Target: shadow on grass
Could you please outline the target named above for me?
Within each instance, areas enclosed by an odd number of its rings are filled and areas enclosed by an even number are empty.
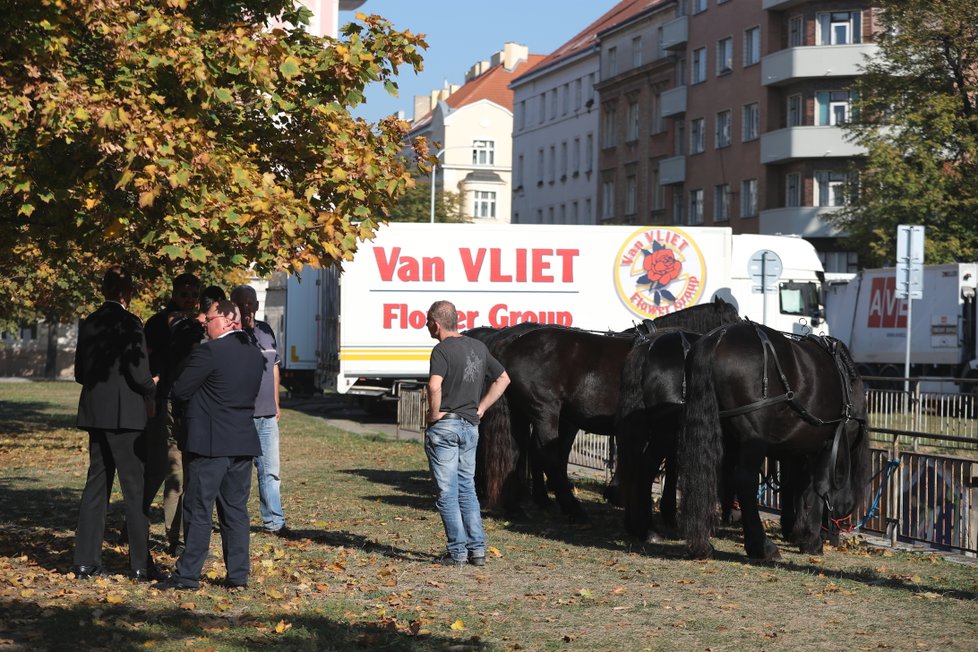
[[[44,434],[59,430],[75,428],[76,416],[75,411],[60,411],[57,404],[39,401],[25,402],[0,400],[0,428],[5,434],[14,435],[28,434],[32,437],[22,441],[15,439],[6,441],[5,445],[9,447],[33,447],[46,441]],[[62,438],[57,438],[54,442],[63,441]]]
[[[394,621],[347,623],[323,616],[282,612],[241,613],[250,603],[229,595],[235,615],[215,615],[201,614],[189,609],[176,609],[169,605],[156,609],[139,608],[125,604],[113,606],[102,603],[83,603],[69,608],[54,606],[39,607],[36,603],[14,600],[4,603],[5,621],[0,627],[0,640],[15,649],[92,650],[146,649],[159,644],[184,644],[193,648],[207,647],[212,649],[315,650],[345,650],[363,648],[411,651],[449,649],[467,641],[431,635],[414,635],[408,632],[408,624]],[[280,634],[274,630],[281,620],[291,626]],[[176,599],[193,600],[193,593],[181,593]],[[464,649],[475,650],[482,646],[467,643]]]

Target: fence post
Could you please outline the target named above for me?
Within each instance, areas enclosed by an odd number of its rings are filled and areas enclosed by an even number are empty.
[[[966,473],[968,487],[966,491],[967,501],[965,507],[967,511],[965,522],[968,529],[965,534],[966,542],[966,548],[970,551],[978,550],[978,465],[971,463],[967,475]],[[973,552],[965,552],[966,556],[974,557],[977,554]]]
[[[920,432],[923,427],[923,406],[920,394],[920,379],[914,381],[911,402],[914,410],[913,427],[913,432]],[[919,445],[919,437],[913,437],[912,442],[912,450],[917,453]]]
[[[887,502],[889,513],[886,518],[886,525],[891,547],[896,547],[898,540],[899,524],[902,511],[902,493],[901,489],[902,477],[902,469],[898,466],[890,475],[887,490],[891,497]],[[890,461],[897,461],[899,454],[899,435],[894,434],[890,451]]]

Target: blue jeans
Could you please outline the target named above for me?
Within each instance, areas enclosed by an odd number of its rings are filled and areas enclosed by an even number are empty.
[[[442,519],[448,541],[447,545],[448,553],[456,560],[465,560],[469,556],[485,556],[485,538],[478,499],[476,495],[474,477],[479,428],[463,420],[451,420],[442,420],[428,426],[425,436],[425,448],[431,472],[439,492],[436,504]]]
[[[264,529],[271,532],[279,531],[285,524],[281,500],[280,479],[279,434],[278,420],[272,415],[271,417],[255,417],[254,421],[258,434],[263,455],[255,458],[257,473],[260,502],[260,511]]]

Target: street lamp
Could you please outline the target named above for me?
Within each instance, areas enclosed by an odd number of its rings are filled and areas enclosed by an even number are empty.
[[[440,158],[448,149],[470,149],[470,146],[456,146],[446,147],[439,150],[434,154],[435,162],[432,166],[430,177],[430,184],[431,188],[430,199],[430,223],[435,223],[435,175],[439,156]]]

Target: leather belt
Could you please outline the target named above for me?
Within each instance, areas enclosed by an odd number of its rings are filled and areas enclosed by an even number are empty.
[[[438,420],[464,420],[464,417],[456,413],[452,412],[447,412]]]

